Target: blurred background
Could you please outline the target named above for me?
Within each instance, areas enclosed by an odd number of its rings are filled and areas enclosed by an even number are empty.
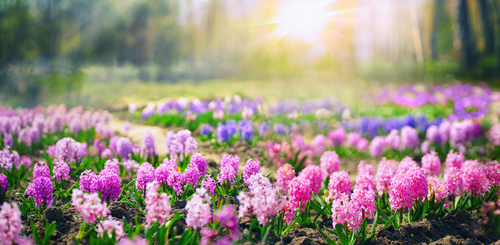
[[[483,81],[495,88],[500,80],[500,0],[213,0],[0,0],[0,104],[12,106],[28,106],[63,102],[71,106],[79,104],[114,110],[122,110],[131,102],[139,104],[168,97],[184,96],[208,99],[233,94],[252,97],[259,94],[265,99],[305,98],[332,96],[348,99],[366,89],[389,84],[436,84],[460,80],[473,83]]]

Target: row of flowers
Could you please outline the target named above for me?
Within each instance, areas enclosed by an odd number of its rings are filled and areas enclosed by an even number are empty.
[[[125,184],[121,178],[124,163],[117,159],[107,160],[98,174],[87,168],[80,174],[78,188],[74,186],[67,190],[59,184],[70,179],[70,165],[74,159],[76,165],[85,164],[83,159],[67,157],[73,155],[64,153],[54,156],[52,172],[47,163],[37,162],[33,167],[33,180],[25,190],[19,193],[27,198],[18,210],[16,203],[4,203],[0,217],[0,223],[7,224],[1,234],[16,243],[30,243],[22,234],[20,222],[7,222],[11,220],[20,220],[20,215],[34,214],[39,216],[45,207],[55,205],[54,196],[59,194],[61,199],[72,189],[72,204],[85,220],[76,239],[89,238],[125,242],[138,244],[144,241],[138,238],[133,241],[127,239],[140,233],[151,240],[150,234],[163,232],[163,241],[169,237],[166,233],[173,222],[182,217],[178,214],[171,216],[172,205],[179,200],[187,200],[185,222],[190,229],[184,231],[183,236],[191,243],[212,244],[230,244],[243,238],[237,221],[249,212],[255,215],[256,222],[251,225],[261,233],[260,239],[265,239],[271,232],[278,236],[283,236],[291,226],[297,223],[304,227],[316,227],[323,232],[310,214],[311,208],[319,211],[318,216],[332,217],[332,228],[324,229],[347,241],[362,239],[370,239],[373,234],[366,231],[368,220],[381,220],[383,224],[399,226],[403,222],[414,222],[432,213],[440,215],[461,208],[478,209],[484,213],[484,224],[497,221],[494,202],[498,200],[498,187],[500,183],[500,164],[494,161],[484,164],[476,160],[466,160],[461,153],[449,152],[445,162],[445,170],[441,171],[441,163],[434,152],[425,155],[420,164],[408,156],[400,162],[384,159],[378,164],[376,173],[373,166],[361,162],[358,166],[358,175],[353,189],[349,173],[340,170],[340,159],[334,151],[328,151],[322,154],[319,165],[309,164],[299,171],[289,164],[282,165],[277,171],[275,183],[261,173],[259,160],[248,159],[241,174],[239,167],[240,160],[238,156],[224,155],[217,169],[209,171],[206,159],[200,153],[184,155],[190,164],[184,169],[179,166],[184,159],[165,156],[157,167],[147,161],[139,165],[134,181]],[[145,231],[128,229],[131,224],[112,217],[107,205],[118,200],[128,200],[146,219]],[[239,201],[238,209],[221,202],[224,196],[236,196]],[[8,176],[0,174],[1,191],[4,195],[9,187]],[[72,146],[79,143],[63,138],[57,143],[69,141]],[[138,222],[135,227],[142,227]]]

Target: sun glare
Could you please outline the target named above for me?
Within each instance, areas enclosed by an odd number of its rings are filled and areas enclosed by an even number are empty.
[[[312,43],[321,39],[322,34],[329,19],[330,13],[327,8],[329,4],[333,2],[332,0],[324,1],[293,0],[291,1],[287,1],[279,8],[278,13],[275,19],[275,23],[277,24],[277,28],[276,32],[281,36],[285,36],[298,39],[305,42]]]

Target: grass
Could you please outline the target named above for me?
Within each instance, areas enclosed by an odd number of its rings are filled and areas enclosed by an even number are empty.
[[[300,100],[321,98],[328,97],[335,97],[340,98],[343,102],[352,104],[354,99],[359,98],[366,89],[370,87],[370,84],[361,80],[351,81],[344,79],[299,79],[285,80],[276,79],[272,80],[249,80],[245,81],[231,80],[209,80],[201,82],[197,82],[187,81],[175,84],[152,82],[141,82],[137,81],[127,82],[113,82],[103,83],[85,82],[82,88],[82,93],[87,99],[88,104],[93,106],[97,105],[101,108],[116,110],[124,109],[130,103],[135,103],[142,106],[151,101],[157,101],[168,98],[175,97],[173,98],[181,97],[207,99],[223,98],[227,95],[233,95],[237,94],[243,97],[253,98],[258,95],[266,102],[284,99],[296,99]]]

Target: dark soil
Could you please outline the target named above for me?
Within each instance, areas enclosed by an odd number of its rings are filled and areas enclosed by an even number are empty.
[[[500,244],[500,235],[485,232],[478,223],[477,214],[473,214],[469,213],[464,210],[460,210],[454,213],[450,213],[439,219],[424,219],[418,222],[412,223],[404,223],[397,229],[391,226],[384,228],[378,225],[375,239],[369,244],[433,244],[437,245],[454,244]]]

